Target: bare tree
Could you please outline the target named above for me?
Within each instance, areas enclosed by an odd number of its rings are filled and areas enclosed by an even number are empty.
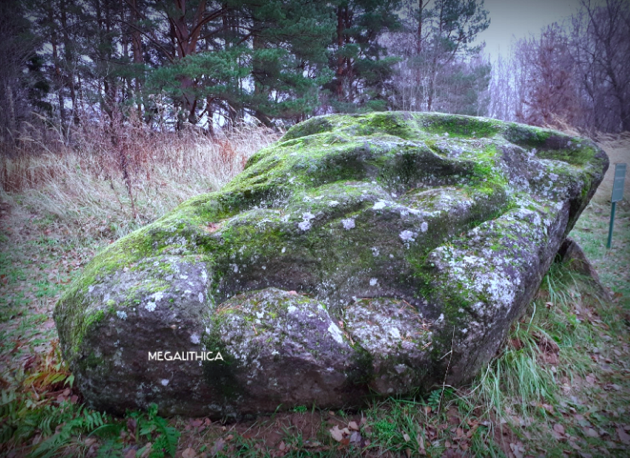
[[[574,126],[580,122],[580,101],[573,70],[574,62],[569,51],[569,40],[559,24],[555,23],[544,29],[539,38],[532,38],[520,40],[517,45],[515,57],[525,71],[524,89],[521,95],[522,106],[517,110],[516,120],[535,125],[553,125],[560,122]]]
[[[493,63],[490,81],[488,90],[490,97],[488,108],[488,116],[507,121],[516,121],[517,117],[517,112],[522,112],[522,94],[520,94],[523,86],[522,82],[523,68],[514,57],[512,52],[506,57],[499,55],[495,62]]]
[[[588,120],[596,129],[609,132],[630,131],[630,3],[625,0],[605,0],[605,4],[598,6],[587,0],[582,0],[582,12],[573,18],[572,51],[576,71],[579,75],[582,100],[585,105]]]

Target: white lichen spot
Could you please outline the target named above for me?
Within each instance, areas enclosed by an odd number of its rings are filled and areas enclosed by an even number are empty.
[[[385,208],[387,202],[380,200],[376,202],[373,207],[374,210],[379,210]]]
[[[343,344],[343,336],[340,329],[339,328],[336,324],[331,322],[331,323],[328,328],[328,332],[332,335],[335,341],[341,344]]]
[[[288,313],[290,314],[294,313],[298,310],[296,306],[290,305],[287,309]]]
[[[374,258],[375,257],[379,256],[380,253],[378,248],[376,247],[372,247],[371,250],[373,254]]]
[[[166,387],[169,383],[170,381],[167,379],[162,379],[161,382],[162,385]]]
[[[156,308],[156,303],[154,302],[149,301],[145,306],[145,309],[149,311],[149,312],[153,312]]]
[[[190,335],[190,341],[194,344],[199,344],[200,342],[200,336],[196,333],[194,333]]]
[[[390,329],[389,330],[389,334],[395,339],[400,339],[401,335],[399,329],[394,327]]]
[[[164,294],[162,291],[158,291],[158,292],[152,294],[151,296],[155,302],[157,302],[161,300],[164,296]]]
[[[374,286],[378,284],[378,279],[374,278],[371,278],[369,282],[370,286]]]
[[[345,230],[350,230],[354,228],[355,228],[355,221],[353,218],[350,218],[342,220],[342,224]]]
[[[260,267],[264,270],[266,270],[266,266],[264,265]]]
[[[403,230],[399,235],[399,237],[405,242],[415,241],[414,236],[415,234],[411,231],[407,230]]]
[[[315,217],[316,216],[309,212],[306,212],[302,214],[303,221],[299,223],[298,222],[298,227],[303,231],[308,231],[311,227],[311,225],[310,221],[315,218]]]
[[[125,320],[126,320],[127,316],[126,312],[124,311],[117,311],[116,313],[119,318]]]
[[[234,273],[238,273],[239,271],[238,265],[234,264],[233,267],[233,271]]]
[[[91,293],[93,292],[94,288],[94,286],[89,286],[88,288],[88,292]]]
[[[198,295],[199,302],[202,303],[204,302],[204,297],[203,293],[200,292]]]
[[[286,251],[286,247],[283,247],[281,251],[281,253],[285,253]]]
[[[422,232],[426,232],[428,229],[428,223],[426,222],[422,222],[420,227]]]
[[[337,207],[339,204],[339,202],[334,200],[330,201],[328,203],[329,208],[330,207]]]

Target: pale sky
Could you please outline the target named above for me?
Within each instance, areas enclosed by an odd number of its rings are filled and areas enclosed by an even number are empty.
[[[500,54],[507,56],[513,39],[523,38],[533,34],[538,34],[542,27],[563,19],[578,11],[580,4],[580,0],[484,0],[485,9],[489,11],[491,23],[488,29],[478,35],[478,39],[486,42],[485,52],[494,59]]]

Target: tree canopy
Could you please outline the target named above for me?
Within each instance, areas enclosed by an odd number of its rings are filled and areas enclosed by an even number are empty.
[[[293,124],[316,114],[399,109],[483,115],[489,114],[541,124],[561,116],[571,123],[587,123],[586,117],[605,130],[629,129],[628,103],[627,9],[621,0],[609,0],[601,7],[585,2],[581,16],[574,18],[573,31],[552,26],[537,39],[520,45],[516,55],[525,71],[508,70],[503,61],[493,70],[476,37],[491,25],[483,0],[336,0],[324,3],[307,0],[6,0],[0,7],[2,59],[0,96],[6,109],[0,113],[1,136],[8,138],[35,114],[63,128],[102,118],[141,123],[156,129],[180,129],[190,124],[211,131],[216,127],[254,119],[268,126]],[[524,75],[517,85],[510,73]]]

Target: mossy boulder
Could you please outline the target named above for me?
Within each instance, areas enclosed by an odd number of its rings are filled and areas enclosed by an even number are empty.
[[[117,412],[157,403],[162,414],[223,417],[267,412],[304,405],[326,407],[358,406],[371,396],[402,395],[430,389],[436,383],[460,384],[469,380],[496,353],[510,327],[530,301],[564,240],[600,183],[609,164],[606,155],[591,141],[548,130],[483,118],[437,114],[390,112],[316,117],[291,128],[280,141],[252,156],[244,171],[219,192],[193,197],[163,218],[123,238],[97,255],[58,303],[54,314],[63,350],[88,405]]]

